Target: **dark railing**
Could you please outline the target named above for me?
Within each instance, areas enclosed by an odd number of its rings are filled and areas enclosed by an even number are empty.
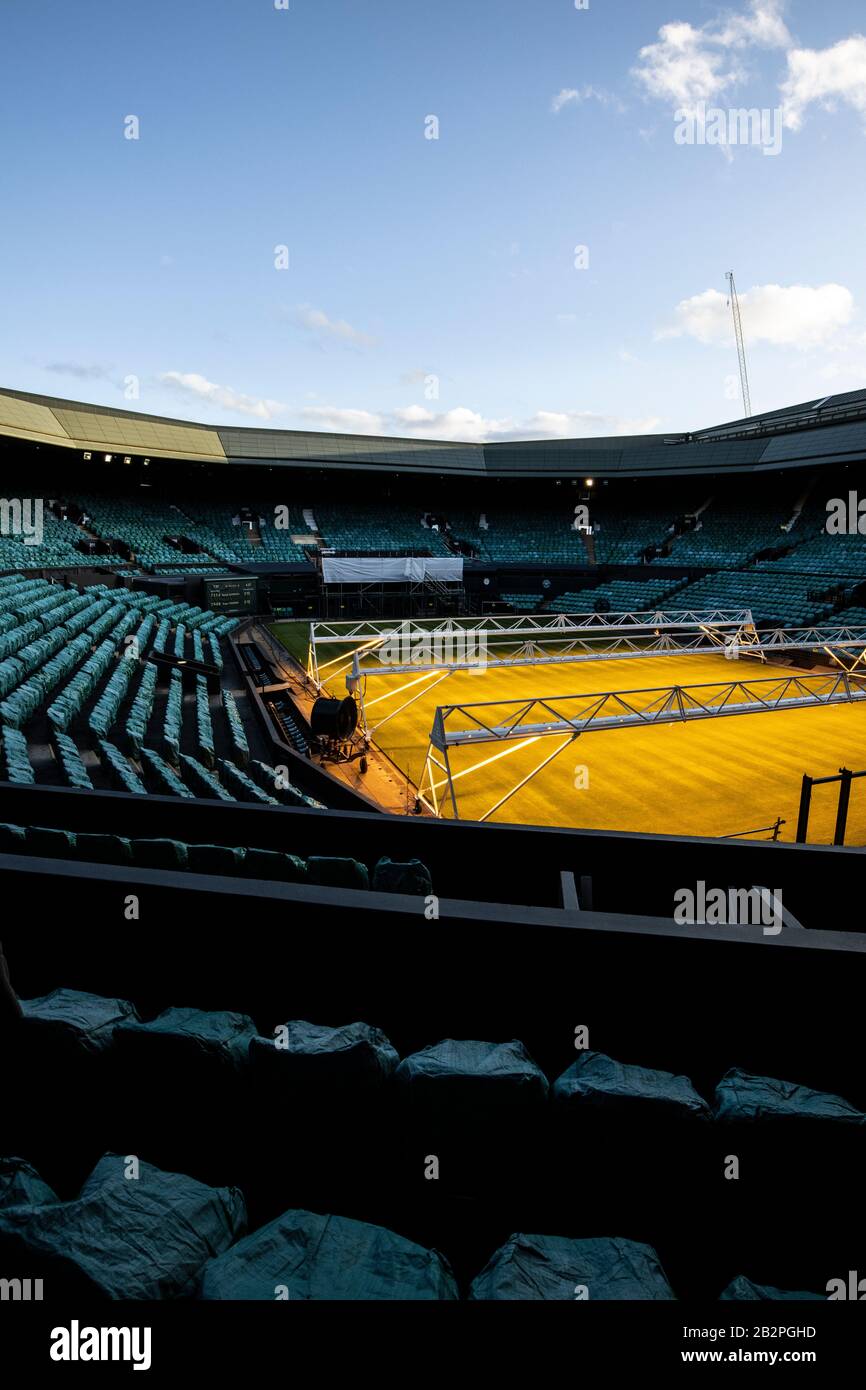
[[[853,772],[843,767],[838,774],[814,779],[805,773],[803,778],[796,839],[797,843],[806,844],[811,804],[812,789],[815,786],[840,782],[840,789],[834,837],[834,846],[844,846],[846,833],[852,781],[866,776],[866,771]]]
[[[781,827],[787,823],[783,818],[779,817],[773,825],[758,828],[743,832],[739,832],[720,838],[729,839],[747,838],[756,835],[771,832],[770,839],[776,843],[779,839]]]

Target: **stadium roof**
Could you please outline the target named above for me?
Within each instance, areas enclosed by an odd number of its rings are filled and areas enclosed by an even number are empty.
[[[604,476],[638,477],[691,473],[748,472],[866,460],[866,390],[845,393],[692,433],[487,443],[463,443],[200,424],[4,389],[0,391],[0,440],[19,440],[63,449],[197,462],[433,474],[502,478]]]

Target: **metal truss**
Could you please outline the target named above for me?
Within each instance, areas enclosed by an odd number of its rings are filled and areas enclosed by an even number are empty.
[[[311,643],[329,644],[338,643],[360,644],[407,627],[413,635],[483,628],[492,633],[534,635],[545,632],[604,630],[625,628],[651,630],[659,626],[695,627],[705,625],[737,627],[752,621],[751,610],[740,609],[665,610],[661,609],[627,612],[568,614],[534,614],[487,616],[481,618],[443,619],[328,621],[318,620],[311,623]]]
[[[843,626],[755,629],[749,610],[717,610],[701,613],[696,611],[623,614],[561,615],[539,627],[539,617],[453,621],[419,620],[394,623],[311,624],[309,675],[317,685],[350,673],[382,675],[488,669],[675,655],[723,654],[733,659],[745,656],[763,661],[785,652],[821,649],[835,662],[832,648],[857,652],[855,666],[866,663],[866,629]],[[335,644],[350,644],[351,650],[320,665],[318,647]],[[375,653],[376,665],[363,665]],[[595,619],[617,619],[603,624]]]
[[[541,738],[557,736],[562,740],[554,751],[518,782],[479,819],[486,820],[584,733],[629,727],[689,722],[711,718],[866,701],[866,675],[841,672],[828,675],[787,677],[662,687],[524,700],[469,703],[437,708],[419,791],[420,800],[438,817],[449,803],[455,820],[460,818],[454,782],[484,768],[507,753],[507,749],[455,774],[450,759],[451,748],[477,744],[504,744],[515,741],[524,748]],[[461,728],[448,727],[458,716],[462,722]]]
[[[577,660],[663,654],[682,651],[712,651],[724,647],[724,636],[745,646],[751,639],[753,623],[750,609],[656,610],[634,612],[489,616],[477,619],[409,619],[402,621],[311,622],[308,674],[318,687],[353,670],[358,674],[365,660],[376,654],[375,674],[383,675],[415,671],[544,664]],[[320,648],[347,647],[347,653],[320,664]]]

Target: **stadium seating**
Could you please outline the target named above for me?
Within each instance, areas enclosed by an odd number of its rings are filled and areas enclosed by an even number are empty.
[[[659,545],[673,532],[673,503],[658,506],[651,498],[643,497],[639,503],[612,506],[604,494],[594,493],[587,505],[591,530],[591,550],[596,564],[636,564],[647,548]]]
[[[684,531],[674,538],[671,553],[654,561],[653,564],[683,565],[717,569],[729,569],[745,565],[763,550],[783,543],[786,534],[782,528],[786,519],[784,507],[762,507],[747,503],[742,499],[723,501],[714,499],[698,516],[695,529]]]
[[[89,528],[92,533],[106,540],[118,539],[127,542],[139,564],[149,567],[158,564],[176,564],[180,553],[176,547],[169,544],[165,537],[187,535],[194,539],[195,523],[181,507],[142,494],[133,498],[109,496],[77,492],[74,499],[90,518]]]
[[[4,725],[0,729],[0,737],[2,737],[2,767],[4,777],[11,782],[22,784],[32,784],[35,780],[35,775],[28,755],[27,740],[17,728]]]
[[[561,514],[535,512],[529,509],[519,512],[492,510],[485,513],[486,527],[481,526],[481,515],[461,511],[449,512],[449,523],[454,536],[470,545],[479,558],[491,564],[525,564],[530,557],[534,563],[584,565],[588,563],[586,546],[582,537],[574,528],[574,516],[564,507]]]
[[[384,551],[402,549],[418,554],[428,552],[434,555],[448,555],[450,551],[440,532],[422,525],[420,512],[413,512],[411,508],[389,501],[377,503],[353,503],[349,506],[339,507],[330,502],[313,506],[323,541],[329,546],[339,549]]]
[[[169,760],[176,763],[178,759],[180,746],[183,697],[182,676],[178,670],[172,670],[171,675],[168,696],[166,703],[162,737]]]
[[[185,798],[192,798],[194,794],[181,779],[172,767],[153,750],[146,747],[140,747],[139,754],[143,768],[151,774],[155,790],[162,794],[175,795]]]
[[[197,1290],[206,1262],[227,1248],[246,1230],[246,1211],[241,1193],[233,1189],[213,1189],[185,1175],[164,1172],[137,1158],[132,1176],[127,1158],[111,1153],[102,1157],[76,1197],[71,1201],[48,1200],[32,1205],[5,1205],[0,1211],[0,1240],[17,1267],[33,1268],[35,1278],[48,1268],[55,1293],[104,1299],[157,1299],[191,1297]]]
[[[3,1132],[15,1147],[0,1154],[0,1250],[38,1279],[50,1271],[55,1291],[116,1299],[437,1298],[483,1300],[814,1299],[852,1247],[850,1232],[839,1227],[827,1184],[861,1165],[866,1116],[843,1098],[734,1067],[719,1080],[712,1107],[689,1078],[584,1052],[551,1085],[523,1044],[445,1040],[399,1056],[402,1042],[363,1020],[327,1025],[294,1018],[265,1027],[249,1012],[175,1004],[147,1013],[132,999],[63,987],[23,1001],[16,1044],[28,1061],[31,1082],[54,1085],[51,1115],[34,1112],[11,1076]],[[121,847],[136,862],[217,873],[226,869],[214,846],[140,841]],[[729,1203],[718,1226],[710,1219],[719,1155],[739,1154],[744,1178],[726,1187]],[[273,1161],[274,1118],[305,1138]],[[54,1125],[67,1112],[80,1117],[65,1146],[57,1149]],[[773,1245],[788,1230],[792,1241],[786,1284]],[[572,1123],[577,1149],[563,1152],[552,1119]],[[420,1172],[435,1159],[441,1170],[418,1202]],[[708,1137],[706,1152],[679,1146],[688,1131]],[[672,1222],[666,1204],[687,1192],[691,1200]],[[317,1208],[323,1166],[332,1204]],[[286,1184],[300,1194],[303,1205],[286,1208]],[[652,1145],[661,1143],[664,1163],[654,1164]],[[81,1093],[94,1101],[82,1115]]]
[[[559,596],[547,605],[547,611],[561,613],[624,612],[649,611],[667,606],[680,607],[681,585],[679,581],[670,582],[648,579],[643,581],[614,580],[587,590],[566,593]]]
[[[146,735],[147,728],[153,708],[157,681],[157,667],[150,662],[145,662],[142,668],[140,680],[126,720],[125,733],[133,754],[139,753]]]
[[[502,601],[518,612],[535,612],[541,605],[543,596],[537,593],[517,592],[503,592],[500,596]]]
[[[229,729],[233,750],[233,754],[238,762],[244,767],[249,761],[249,745],[242,721],[239,714],[234,696],[230,691],[223,691],[222,698]]]
[[[817,586],[812,576],[778,571],[774,569],[756,569],[739,572],[731,571],[709,575],[677,591],[676,606],[684,608],[750,608],[757,623],[770,623],[798,627],[812,624],[827,617],[833,608],[827,602],[811,597]]]
[[[197,752],[199,757],[206,767],[212,770],[214,766],[214,736],[210,710],[207,680],[199,674],[196,678],[196,710]]]
[[[278,806],[279,802],[263,790],[240,768],[233,763],[225,759],[218,759],[219,772],[225,786],[238,800],[255,802],[259,804]]]
[[[135,794],[146,794],[146,789],[143,783],[120,750],[108,741],[100,739],[98,744],[106,771],[118,790],[129,792]]]
[[[82,553],[77,547],[77,543],[85,537],[84,531],[72,522],[59,520],[43,503],[41,518],[42,535],[39,544],[28,544],[27,534],[0,534],[0,568],[8,568],[16,570],[30,570],[66,566],[80,566],[84,560]],[[32,528],[38,518],[35,511],[22,519]],[[96,557],[97,562],[110,563],[110,557]]]
[[[221,670],[220,641],[237,623],[198,607],[100,583],[80,591],[19,574],[0,577],[0,598],[5,600],[0,621],[0,716],[3,777],[12,782],[31,783],[39,780],[29,754],[28,730],[45,715],[60,781],[83,790],[104,784],[140,795],[146,790],[140,774],[117,743],[138,757],[158,700],[158,669],[145,658],[153,651],[186,653],[186,634],[191,631],[195,654]],[[173,671],[161,716],[163,740],[171,758],[179,758],[183,733],[183,686],[180,671]],[[213,766],[214,746],[206,678],[196,678],[196,742],[192,751]],[[100,758],[90,766],[83,757],[77,741],[82,735]],[[238,758],[242,759],[242,724],[229,725]],[[164,793],[167,781],[163,768],[151,763],[150,772]],[[48,764],[38,764],[49,782]]]
[[[459,1292],[448,1262],[437,1252],[423,1248],[386,1229],[338,1216],[325,1216],[292,1209],[211,1261],[203,1271],[201,1293],[203,1299],[273,1300],[275,1296],[288,1299],[374,1300],[456,1300]]]
[[[58,829],[4,824],[0,826],[0,840],[20,854],[43,855],[51,837],[56,847],[62,842],[63,858],[81,862],[142,864],[149,867],[156,859],[162,866],[210,873],[218,861],[222,871],[238,877],[288,882],[303,881],[325,887],[335,887],[426,896],[432,888],[428,870],[416,860],[401,865],[383,856],[370,869],[355,859],[316,855],[303,859],[293,855],[244,846],[203,845],[168,839],[127,839],[121,836],[88,834]],[[161,761],[150,750],[142,749],[142,763],[164,781],[163,792],[184,796],[192,795],[168,765],[156,766]],[[131,784],[121,789],[144,792],[144,785],[115,748],[104,742],[100,745],[104,758],[118,761],[121,777]],[[211,778],[220,787],[215,777],[199,765],[194,776]],[[210,781],[202,783],[208,795],[215,794]],[[221,786],[222,800],[235,799]],[[185,771],[192,760],[181,754]]]
[[[56,755],[63,768],[66,780],[70,786],[88,790],[92,789],[92,783],[76,743],[66,734],[58,730],[54,734],[53,741]]]
[[[179,753],[181,771],[197,796],[229,802],[236,799],[222,784],[217,776],[195,758],[185,753]]]
[[[600,1238],[577,1240],[554,1236],[516,1234],[495,1253],[486,1267],[473,1282],[469,1298],[476,1300],[657,1300],[673,1300],[675,1295],[661,1266],[657,1253],[651,1247],[624,1239]]]

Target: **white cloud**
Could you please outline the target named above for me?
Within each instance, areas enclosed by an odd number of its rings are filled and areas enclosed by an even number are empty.
[[[772,284],[754,287],[739,296],[746,343],[765,342],[777,346],[805,349],[831,346],[835,337],[851,323],[854,313],[854,297],[846,287],[833,283],[815,287],[797,285],[785,287]],[[709,289],[678,303],[673,323],[656,336],[663,338],[688,336],[704,344],[726,344],[734,341],[731,311],[726,296],[717,290]]]
[[[849,381],[862,388],[866,382],[866,358],[859,361],[853,360],[847,363],[830,362],[821,369],[819,373],[820,377],[826,381],[838,382]]]
[[[308,405],[292,411],[292,423],[281,427],[357,435],[401,437],[459,442],[493,442],[497,441],[594,437],[650,433],[660,428],[661,420],[655,416],[635,419],[584,412],[539,410],[523,421],[508,417],[488,417],[467,407],[457,407],[438,413],[419,402],[387,411],[375,411],[326,405]],[[290,406],[269,399],[249,396],[208,381],[199,374],[168,372],[158,378],[167,386],[225,409],[267,420],[290,411]]]
[[[283,403],[265,398],[251,396],[236,392],[233,388],[213,383],[197,373],[166,372],[160,375],[160,381],[174,389],[208,401],[226,410],[252,416],[264,420],[269,420],[289,409]]]
[[[660,27],[658,41],[642,48],[633,73],[648,95],[673,105],[676,109],[693,112],[701,102],[712,103],[733,87],[743,82],[748,74],[743,52],[751,47],[787,48],[793,42],[783,18],[785,0],[751,0],[748,12],[729,16],[697,28],[686,21],[675,21]]]
[[[726,17],[716,37],[718,42],[724,45],[773,47],[786,48],[792,44],[792,38],[783,17],[787,0],[752,0],[749,13]]]
[[[662,27],[659,32],[659,41],[640,49],[641,64],[634,69],[634,73],[649,95],[671,103],[678,109],[693,111],[701,101],[710,103],[741,78],[741,71],[736,67],[730,67],[728,55],[707,46],[703,32],[686,22],[675,22]]]
[[[522,428],[518,438],[575,438],[621,436],[636,434],[652,433],[660,427],[661,419],[657,417],[630,418],[600,415],[587,412],[558,412],[538,411]]]
[[[606,89],[597,87],[591,84],[585,84],[582,88],[563,89],[552,99],[551,108],[554,113],[558,113],[568,105],[579,105],[588,101],[595,101],[605,107],[610,107],[620,112],[624,112],[626,108],[619,98],[613,93]]]
[[[364,410],[329,407],[304,407],[299,414],[304,422],[312,428],[328,433],[344,433],[364,435],[383,435],[388,433],[385,416]]]
[[[82,380],[93,380],[108,379],[110,375],[109,368],[96,364],[87,364],[65,361],[59,361],[46,364],[45,370],[52,373],[73,377]]]
[[[308,407],[300,413],[305,425],[328,432],[391,436],[469,443],[495,442],[500,441],[591,437],[651,433],[661,425],[660,418],[629,419],[583,412],[539,411],[522,422],[509,417],[491,418],[464,406],[437,413],[417,403],[387,412],[375,413],[362,410],[327,407]]]
[[[345,320],[332,320],[321,310],[306,305],[299,307],[296,313],[296,320],[299,326],[313,333],[321,340],[330,339],[361,347],[369,347],[374,345],[375,339],[355,328]]]
[[[813,102],[825,109],[833,111],[837,102],[844,102],[866,118],[866,37],[855,35],[824,50],[796,49],[789,52],[787,77],[781,86],[785,125],[794,131],[801,128],[805,111]]]
[[[413,425],[419,424],[424,425],[436,418],[433,412],[426,408],[416,404],[408,407],[396,409],[393,413],[394,418],[406,424]]]
[[[483,442],[499,437],[513,427],[511,419],[491,419],[466,407],[458,407],[438,414],[418,405],[393,411],[391,419],[392,432],[406,434],[410,437],[459,442]]]

